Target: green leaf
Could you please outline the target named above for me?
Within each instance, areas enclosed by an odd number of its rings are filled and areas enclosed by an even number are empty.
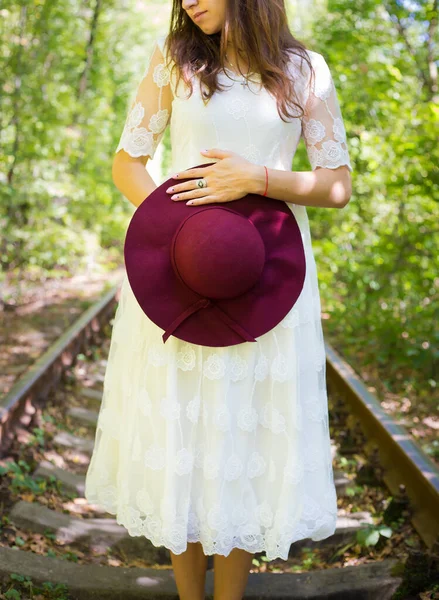
[[[357,531],[357,540],[361,545],[365,546],[369,546],[374,545],[378,542],[379,538],[379,534],[378,530],[367,528],[366,529]]]
[[[21,595],[18,591],[14,589],[11,589],[4,593],[4,598],[7,600],[19,600],[21,599]]]
[[[24,539],[19,536],[16,536],[14,541],[17,546],[22,546],[26,543]]]
[[[380,526],[378,532],[379,530],[380,535],[381,535],[385,537],[390,538],[392,534],[392,530],[390,527],[386,526],[382,525],[384,526]]]

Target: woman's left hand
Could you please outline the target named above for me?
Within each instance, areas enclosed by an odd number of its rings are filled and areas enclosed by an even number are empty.
[[[190,180],[172,186],[165,191],[172,194],[171,198],[176,201],[185,201],[191,205],[196,205],[212,203],[228,202],[242,198],[250,192],[249,185],[252,179],[252,171],[257,166],[235,152],[213,148],[200,152],[206,157],[222,159],[209,166],[190,169],[178,173],[178,179],[174,174],[173,179],[181,180],[190,178]],[[198,188],[196,179],[205,178],[207,183],[206,187]]]

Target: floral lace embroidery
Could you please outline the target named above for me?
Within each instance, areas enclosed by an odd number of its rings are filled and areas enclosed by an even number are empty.
[[[238,455],[232,454],[227,460],[225,464],[224,471],[224,477],[227,481],[231,481],[239,478],[243,470],[243,464],[241,460]]]
[[[250,110],[250,106],[248,102],[243,100],[242,98],[227,98],[226,103],[226,109],[228,113],[232,115],[234,119],[238,120],[246,116],[247,112]]]
[[[260,417],[260,423],[265,427],[271,430],[275,434],[285,431],[285,423],[286,425],[285,417],[281,414],[279,410],[273,406],[273,402],[267,402],[264,406],[261,412]]]
[[[332,477],[331,458],[327,455],[325,446],[310,443],[299,452],[286,456],[287,462],[282,470],[285,481],[296,486],[301,509],[294,519],[280,508],[274,511],[269,501],[265,499],[255,506],[253,515],[242,503],[237,504],[229,514],[220,500],[212,505],[209,510],[205,510],[203,498],[198,498],[194,506],[189,506],[189,498],[177,504],[175,498],[164,496],[155,507],[150,491],[142,487],[134,494],[135,507],[129,505],[130,495],[127,487],[118,488],[112,483],[115,473],[103,463],[95,479],[99,484],[94,492],[87,492],[87,499],[103,506],[108,512],[117,514],[117,522],[125,526],[131,535],[144,535],[156,545],[164,545],[179,554],[185,549],[186,542],[203,540],[204,552],[227,554],[232,548],[237,546],[251,552],[259,548],[267,552],[267,556],[287,558],[289,547],[296,540],[307,538],[315,540],[324,539],[334,532],[336,523],[337,499]],[[266,475],[268,483],[275,482],[277,475],[276,461],[271,456],[268,465],[261,453],[256,450],[251,453],[246,464],[237,453],[232,451],[222,466],[220,456],[212,452],[205,453],[204,444],[198,443],[193,453],[190,448],[183,447],[176,451],[173,461],[167,465],[180,477],[190,475],[194,468],[202,468],[205,479],[212,480],[222,477],[225,482],[232,483],[245,475],[250,480]],[[262,408],[261,421],[276,434],[283,430],[285,418],[271,401]],[[155,471],[166,469],[166,449],[154,443],[145,451],[144,466]],[[326,485],[320,500],[305,493],[302,482],[308,471],[322,471],[320,478]],[[324,407],[316,408],[318,395],[305,398],[305,408],[324,412]],[[253,422],[256,411],[252,408],[243,408],[237,413]],[[221,420],[224,413],[219,406],[215,417]],[[136,435],[133,447],[140,441]]]
[[[310,143],[314,145],[324,139],[326,135],[326,130],[324,126],[321,122],[311,118],[306,124],[305,129],[307,137]]]
[[[306,145],[308,157],[313,171],[318,167],[333,169],[345,164],[351,172],[352,170],[348,149],[346,132],[342,118],[336,90],[329,67],[324,57],[320,53],[312,52],[310,54],[315,72],[314,84],[310,93],[307,114],[302,119],[302,135]]]
[[[159,88],[161,88],[169,84],[170,80],[169,71],[165,67],[164,63],[160,63],[160,64],[156,66],[154,70],[153,79]]]
[[[334,488],[329,486],[319,501],[303,491],[301,493],[301,511],[300,515],[278,508],[275,513],[266,499],[255,506],[253,515],[242,503],[235,506],[229,515],[224,509],[224,505],[218,500],[206,512],[202,496],[194,506],[189,507],[185,503],[180,512],[172,501],[165,497],[160,502],[158,515],[154,515],[154,507],[149,491],[142,489],[136,494],[136,508],[117,500],[118,494],[116,486],[110,484],[100,489],[98,497],[91,493],[89,500],[101,505],[111,514],[117,515],[116,521],[127,529],[131,536],[145,536],[156,546],[165,546],[178,555],[187,548],[187,542],[202,541],[203,549],[206,554],[218,553],[227,556],[235,546],[252,553],[265,551],[269,561],[279,557],[287,561],[290,547],[295,541],[308,538],[315,541],[327,538],[334,533],[336,526],[337,508]]]
[[[271,508],[267,501],[265,501],[258,505],[256,509],[256,517],[259,524],[265,527],[270,527],[273,521],[273,513]]]
[[[269,363],[267,358],[265,355],[261,354],[256,365],[254,374],[256,381],[262,382],[267,378],[269,371]]]
[[[212,380],[221,378],[225,375],[226,369],[226,362],[217,354],[215,353],[210,355],[207,359],[204,364],[203,371],[205,376]]]
[[[258,420],[258,414],[255,408],[251,407],[247,407],[241,409],[238,413],[237,417],[237,421],[238,427],[245,431],[249,431],[250,432],[255,430],[257,426]]]
[[[146,467],[155,470],[160,470],[164,468],[165,464],[165,449],[162,447],[156,446],[152,446],[146,450],[145,453],[144,463]]]
[[[192,452],[186,448],[182,448],[177,452],[175,462],[175,470],[178,475],[182,475],[190,473],[192,471],[194,464],[194,456]]]
[[[187,417],[191,422],[195,424],[198,422],[200,411],[200,406],[201,400],[199,396],[195,396],[188,404],[186,408],[186,413]]]
[[[147,156],[153,157],[169,120],[171,112],[171,107],[162,107],[162,89],[170,84],[170,74],[164,63],[160,47],[156,44],[147,65],[128,114],[116,152],[122,149],[132,157]],[[150,89],[149,74],[152,69],[152,80],[158,88],[157,101],[157,111],[150,115],[149,101],[152,96],[151,92],[146,93],[145,89]],[[162,62],[154,64],[158,59]],[[144,109],[148,105],[148,112]]]
[[[196,355],[194,350],[191,345],[187,343],[184,346],[182,350],[177,353],[177,359],[176,361],[177,367],[184,371],[192,370],[195,366],[196,362]]]
[[[302,481],[304,474],[304,468],[302,462],[295,461],[297,462],[291,462],[286,465],[284,469],[284,476],[290,480],[295,486]]]
[[[251,455],[247,467],[247,477],[250,479],[260,476],[265,472],[266,466],[266,462],[262,455],[255,450]]]
[[[212,507],[209,511],[207,520],[210,527],[216,530],[221,530],[228,526],[228,520],[227,516],[222,509],[221,505],[217,502]]]
[[[236,382],[243,379],[247,376],[248,370],[248,366],[246,361],[238,355],[236,355],[231,358],[230,365],[229,370],[230,368],[230,377],[232,381]]]
[[[148,354],[148,363],[155,367],[165,366],[167,363],[167,356],[164,347],[157,344],[153,344],[149,349]]]
[[[283,382],[287,380],[291,376],[291,372],[288,364],[284,355],[282,354],[278,354],[273,361],[271,367],[271,374],[272,378],[276,381]]]

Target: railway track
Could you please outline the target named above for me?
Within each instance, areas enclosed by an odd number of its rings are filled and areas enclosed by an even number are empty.
[[[132,538],[114,517],[87,503],[83,497],[85,476],[93,446],[109,340],[109,326],[118,299],[116,286],[83,314],[13,387],[0,403],[1,484],[0,489],[0,598],[32,598],[39,592],[43,598],[64,599],[92,599],[178,598],[168,549],[155,547],[145,538]],[[435,576],[439,584],[438,548],[439,532],[439,479],[437,467],[420,450],[403,429],[391,420],[346,362],[327,344],[327,375],[333,460],[339,510],[336,533],[320,543],[305,539],[292,545],[288,561],[264,561],[264,553],[256,553],[246,590],[245,599],[268,598],[355,600],[421,598],[418,592],[430,590],[434,594]],[[209,557],[206,587],[207,597],[213,597],[213,557]],[[13,588],[30,595],[7,596]]]
[[[103,325],[108,322],[114,312],[119,286],[115,285],[77,319],[26,371],[13,385],[9,391],[0,401],[0,455],[5,452],[14,437],[15,427],[20,424],[29,425],[38,418],[38,414],[48,395],[56,386],[65,370],[74,363],[78,353],[91,343],[96,342]]]

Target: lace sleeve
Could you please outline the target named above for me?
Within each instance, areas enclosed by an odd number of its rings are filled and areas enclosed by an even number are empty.
[[[156,39],[151,53],[134,98],[131,103],[120,140],[115,153],[123,150],[133,157],[148,156],[152,159],[165,130],[171,116],[173,95],[171,87],[169,70],[165,63],[162,47],[164,40],[162,36]]]
[[[335,86],[327,63],[322,54],[311,51],[309,53],[316,76],[312,79],[310,92],[306,97],[305,114],[302,118],[302,136],[305,142],[308,157],[313,171],[318,167],[329,168],[336,168],[345,164],[351,172],[352,170],[349,154],[345,129]]]

